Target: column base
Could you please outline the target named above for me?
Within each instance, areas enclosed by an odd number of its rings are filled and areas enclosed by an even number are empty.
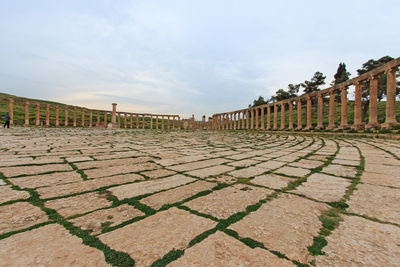
[[[365,129],[375,129],[379,128],[379,123],[367,123],[369,124],[365,125]]]
[[[365,124],[364,123],[360,123],[362,124],[353,125],[350,127],[351,129],[356,130],[361,130],[365,128]]]
[[[294,130],[293,126],[289,127],[286,129],[290,130]]]
[[[301,125],[300,127],[297,127],[296,130],[302,130],[302,129]]]
[[[303,129],[305,130],[309,130],[313,129],[313,126],[307,126],[307,127]]]
[[[108,123],[107,128],[111,128],[109,129],[113,128],[112,129],[120,128],[120,125],[116,123]]]
[[[392,128],[396,126],[399,126],[400,124],[399,122],[392,122],[386,123],[386,122],[382,124],[381,123],[381,128],[384,129],[388,129]]]
[[[318,126],[314,129],[319,130],[323,130],[324,128],[324,126]]]
[[[329,126],[325,129],[329,130],[333,130],[337,127],[334,125],[330,125],[332,126]]]
[[[336,129],[341,130],[345,130],[350,128],[348,124],[344,125],[341,125]]]

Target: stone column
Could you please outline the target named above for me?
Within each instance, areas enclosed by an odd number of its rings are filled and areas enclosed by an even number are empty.
[[[363,128],[362,117],[362,105],[361,101],[362,93],[362,85],[361,81],[356,81],[355,84],[355,98],[354,117],[354,124],[352,127],[353,129],[358,130],[362,128]]]
[[[270,130],[271,128],[271,107],[269,104],[267,107],[267,130]]]
[[[261,110],[261,128],[263,131],[265,127],[264,126],[265,121],[264,118],[264,107],[262,107]]]
[[[153,117],[154,116],[150,115],[150,129],[154,128],[153,127]]]
[[[121,112],[118,112],[118,129],[120,127],[121,123]]]
[[[117,122],[116,119],[116,109],[117,103],[112,103],[112,112],[111,123],[115,123]]]
[[[25,125],[29,125],[29,102],[27,101],[25,101]]]
[[[161,124],[163,130],[164,128],[164,116],[161,116],[161,122],[162,126]]]
[[[249,129],[249,110],[246,110],[246,129]]]
[[[386,116],[385,123],[381,125],[384,128],[390,128],[399,124],[396,119],[396,104],[395,100],[396,94],[396,72],[398,68],[399,67],[395,67],[388,70],[384,73],[387,75],[387,82],[386,103]]]
[[[138,130],[139,126],[139,116],[140,115],[136,114],[136,127]]]
[[[10,125],[13,125],[13,105],[14,101],[13,99],[9,99],[9,111],[10,121]]]
[[[159,117],[157,114],[156,119],[156,129],[159,129]]]
[[[36,118],[35,125],[38,126],[40,125],[40,104],[38,103],[36,103]]]
[[[341,91],[341,120],[340,129],[347,129],[348,127],[348,123],[347,106],[347,88],[345,87],[340,89]]]
[[[297,98],[296,102],[297,106],[297,130],[298,130],[302,129],[303,125],[302,127],[302,107],[301,98]]]
[[[234,127],[233,127],[235,131],[237,128],[237,115],[236,111],[233,115],[234,117],[233,121],[234,119]]]
[[[145,114],[143,114],[142,117],[142,129],[145,129]]]
[[[83,108],[81,111],[81,126],[84,127],[85,125],[85,113],[83,112],[85,112]]]
[[[170,127],[170,116],[167,116],[167,128],[169,131]]]
[[[233,117],[233,113],[229,113],[229,119],[230,119],[229,123],[230,121],[229,126],[230,128],[232,131],[234,122]]]
[[[181,129],[181,123],[179,115],[178,118],[178,129]]]
[[[327,128],[327,129],[331,130],[335,128],[336,127],[335,124],[335,90],[333,89],[329,91],[329,124]]]
[[[104,127],[107,127],[107,123],[108,117],[107,119],[108,113],[106,110],[104,113]]]
[[[312,100],[310,95],[309,95],[306,97],[307,101],[307,121],[306,130],[312,129]]]
[[[46,104],[46,126],[49,126],[49,113],[50,105],[48,104]]]
[[[133,115],[134,114],[130,113],[130,127],[132,130],[133,126]]]
[[[241,129],[245,129],[245,112],[243,111],[241,111],[242,117],[241,119],[242,121]]]
[[[287,129],[292,130],[293,130],[294,126],[293,128],[293,101],[291,100],[289,100],[289,128]]]
[[[276,103],[274,103],[274,117],[273,130],[277,130],[277,119],[278,107]]]
[[[258,117],[259,109],[257,108],[253,111],[255,111],[255,127],[253,128],[258,129],[259,125],[259,117],[258,119],[259,115]]]
[[[323,129],[323,97],[322,93],[318,93],[317,97],[318,101],[317,108],[318,109],[317,114],[317,125],[316,129]]]
[[[370,87],[369,106],[369,121],[367,125],[366,126],[367,130],[369,128],[376,128],[379,126],[377,116],[377,108],[378,88],[378,76],[376,75],[371,75],[370,78]]]
[[[250,124],[250,129],[254,129],[254,120],[255,114],[254,109],[251,109],[251,116],[250,120],[251,118],[250,122],[251,126]]]
[[[175,124],[176,116],[173,116],[172,119],[172,129],[175,129]]]
[[[55,121],[56,127],[59,126],[59,107],[57,106],[55,106],[55,113],[56,123]]]
[[[97,121],[96,126],[99,127],[100,125],[100,113],[101,112],[97,111]]]
[[[76,127],[76,120],[77,114],[76,109],[74,106],[73,115],[73,127]]]
[[[124,128],[127,128],[127,113],[124,113]]]
[[[68,108],[66,107],[64,107],[64,126],[68,126]]]
[[[93,121],[93,117],[92,110],[89,110],[89,127],[92,127]]]
[[[284,130],[285,128],[285,102],[282,102],[281,105],[281,123],[280,130]]]

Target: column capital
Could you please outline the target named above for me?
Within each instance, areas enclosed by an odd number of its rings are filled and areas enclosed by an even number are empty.
[[[13,101],[14,103],[14,99],[11,98],[7,100],[12,103]]]
[[[329,90],[329,95],[331,96],[335,94],[336,88],[333,88]]]
[[[397,66],[395,67],[391,67],[385,70],[384,72],[385,74],[392,73],[396,73],[394,72],[398,71],[399,67]]]
[[[378,79],[378,76],[380,75],[374,74],[370,74],[369,78],[370,80],[374,80]]]
[[[311,95],[306,95],[306,99],[309,100],[311,100]]]

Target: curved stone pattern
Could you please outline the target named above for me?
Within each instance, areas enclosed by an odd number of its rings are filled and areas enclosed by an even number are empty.
[[[183,266],[293,266],[299,263],[320,266],[400,266],[400,206],[400,141],[395,139],[347,138],[343,135],[304,135],[284,133],[209,131],[162,131],[113,129],[51,128],[16,128],[0,131],[0,239],[0,266],[106,266],[104,254],[112,265],[122,264],[115,253],[123,252],[135,261],[135,266],[150,266],[156,262],[162,265]],[[253,117],[253,129],[262,119],[263,113],[249,112]],[[247,125],[242,120],[231,127],[237,129]],[[124,124],[125,119],[116,112],[116,120]],[[167,119],[158,123],[168,128]],[[229,118],[238,119],[237,114],[230,114]],[[263,114],[272,117],[271,109]],[[289,106],[284,112],[297,109]],[[137,117],[142,128],[142,117]],[[270,127],[281,125],[271,123]],[[84,244],[93,244],[94,248]]]

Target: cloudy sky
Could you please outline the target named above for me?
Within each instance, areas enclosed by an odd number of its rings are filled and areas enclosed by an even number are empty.
[[[50,100],[92,108],[111,109],[111,102],[117,102],[119,111],[177,114],[187,117],[194,113],[197,119],[203,114],[210,116],[215,113],[243,108],[261,95],[268,99],[278,88],[286,88],[288,83],[298,83],[311,78],[315,71],[322,71],[327,77],[327,83],[331,82],[339,62],[345,62],[348,70],[354,75],[364,62],[372,58],[377,59],[386,55],[400,57],[400,28],[399,19],[400,1],[340,0],[282,0],[278,1],[260,0],[237,1],[204,0],[200,1],[178,0],[139,1],[115,0],[0,0],[0,92],[33,98]]]

